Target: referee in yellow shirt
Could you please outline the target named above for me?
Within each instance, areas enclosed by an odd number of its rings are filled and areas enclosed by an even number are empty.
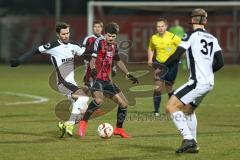
[[[175,51],[181,40],[179,37],[174,34],[167,31],[167,20],[163,18],[160,18],[156,23],[156,25],[157,33],[153,35],[152,36],[149,42],[148,51],[148,65],[152,66],[152,63],[157,64],[163,64]],[[172,68],[168,68],[168,72],[165,74],[161,76],[159,76],[159,70],[155,69],[154,73],[155,85],[153,97],[154,109],[154,114],[155,116],[159,116],[159,111],[161,100],[161,93],[163,89],[163,87],[165,87],[167,92],[168,92],[169,97],[172,95],[173,91],[173,85],[177,75],[178,69],[178,62],[174,65],[170,67]],[[153,60],[154,53],[156,54],[156,58],[154,59]]]

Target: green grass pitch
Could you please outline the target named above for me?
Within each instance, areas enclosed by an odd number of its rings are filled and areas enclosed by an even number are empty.
[[[136,106],[129,106],[128,116],[124,126],[126,131],[134,137],[130,139],[122,139],[118,137],[114,137],[106,140],[99,138],[96,132],[98,125],[102,122],[106,122],[111,123],[114,127],[116,118],[116,109],[103,116],[97,118],[90,121],[88,125],[86,138],[82,140],[76,136],[71,138],[67,137],[62,139],[59,138],[59,132],[56,126],[59,119],[55,114],[55,105],[65,98],[54,90],[49,86],[49,77],[52,71],[52,66],[48,65],[24,65],[16,68],[12,68],[5,66],[0,66],[0,138],[0,160],[65,160],[69,159],[74,160],[121,160],[137,160],[154,159],[169,160],[173,159],[182,160],[186,159],[190,160],[201,159],[231,160],[240,158],[240,98],[239,94],[240,82],[240,66],[225,66],[215,77],[216,80],[214,89],[204,100],[197,110],[198,126],[198,141],[200,148],[200,154],[187,154],[175,155],[175,149],[181,144],[181,137],[179,136],[175,127],[168,117],[153,118],[151,114],[153,108],[151,94],[147,97],[140,94],[133,95],[137,100]],[[44,97],[50,100],[46,102],[33,104],[22,104],[18,102],[30,102],[35,99],[27,96],[13,95],[15,93],[19,93]],[[131,89],[140,90],[139,92],[144,93],[144,88],[149,89],[149,85],[153,82],[151,76],[140,77],[140,82],[143,87],[136,87]],[[179,86],[185,82],[188,74],[184,71],[180,71],[177,78],[175,88]],[[130,83],[123,79],[118,81],[120,86],[128,86],[123,89],[124,92],[131,87]],[[82,78],[82,69],[76,71],[75,77],[79,83]],[[168,97],[164,94],[161,110],[163,112]],[[120,76],[120,72],[117,76]]]

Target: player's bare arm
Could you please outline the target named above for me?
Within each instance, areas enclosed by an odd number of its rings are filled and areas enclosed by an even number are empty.
[[[152,61],[154,53],[155,52],[150,49],[148,49],[148,65],[151,66],[152,66]]]
[[[138,79],[129,73],[124,63],[120,60],[121,61],[117,61],[117,65],[121,71],[125,74],[128,79],[132,81],[133,84],[137,83],[138,84],[139,83]]]
[[[120,70],[126,75],[129,73],[124,63],[120,60],[121,61],[117,61],[117,63],[116,63]]]
[[[175,53],[170,56],[164,64],[167,66],[170,66],[175,63],[178,63],[181,58],[185,52],[187,50],[180,46],[176,49]]]
[[[96,59],[95,57],[92,57],[90,63],[91,73],[91,77],[95,79],[95,78],[97,75],[97,71],[95,67]]]

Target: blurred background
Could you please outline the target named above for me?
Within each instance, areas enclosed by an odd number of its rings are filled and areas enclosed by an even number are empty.
[[[131,0],[131,2],[123,0],[119,1],[98,1],[76,0],[43,0],[39,1],[33,0],[0,0],[0,62],[4,64],[8,62],[11,58],[15,58],[34,47],[55,40],[55,30],[54,32],[55,23],[59,21],[65,21],[71,24],[71,38],[81,44],[83,40],[91,31],[91,24],[94,19],[99,19],[106,23],[112,21],[117,22],[120,26],[120,35],[118,39],[120,47],[120,52],[126,56],[128,62],[143,62],[147,61],[147,47],[150,36],[155,32],[155,23],[158,18],[162,17],[167,18],[170,27],[174,25],[174,21],[178,20],[180,24],[186,32],[191,30],[191,26],[189,23],[189,16],[192,9],[197,7],[201,7],[207,10],[208,14],[208,21],[207,30],[217,37],[224,52],[225,62],[228,64],[240,64],[240,49],[239,40],[240,36],[239,15],[240,1],[199,1],[195,2],[187,1],[158,1],[150,0],[153,2],[145,1],[137,1]],[[48,63],[48,58],[44,56],[37,56],[29,63]]]

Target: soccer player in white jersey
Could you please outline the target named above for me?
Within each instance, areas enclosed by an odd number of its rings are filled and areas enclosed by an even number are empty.
[[[194,111],[200,103],[204,97],[209,92],[213,89],[214,81],[214,73],[224,66],[224,62],[222,52],[217,39],[212,35],[206,31],[204,27],[207,22],[207,13],[204,9],[198,8],[192,11],[191,17],[191,21],[193,28],[193,32],[185,35],[182,39],[182,41],[176,51],[165,63],[165,65],[170,66],[178,62],[183,53],[186,51],[186,55],[187,59],[188,67],[190,74],[188,81],[176,90],[173,95],[170,99],[168,103],[166,108],[168,113],[170,113],[172,120],[183,138],[182,144],[176,151],[176,153],[198,153],[199,149],[197,145],[196,135],[197,121],[196,116]]]
[[[16,67],[34,55],[39,54],[49,54],[54,67],[57,74],[57,81],[58,89],[61,93],[65,95],[71,100],[72,100],[73,104],[72,112],[68,121],[64,123],[59,122],[58,126],[62,132],[62,137],[66,133],[71,136],[74,134],[72,133],[74,126],[75,122],[79,114],[84,113],[87,108],[87,104],[89,97],[85,94],[83,90],[78,87],[76,82],[74,79],[74,56],[76,55],[81,56],[85,50],[76,43],[69,41],[70,33],[69,28],[70,30],[70,25],[66,23],[62,22],[56,25],[56,33],[58,40],[54,42],[45,44],[38,47],[28,52],[23,55],[18,59],[11,60],[11,67]]]

